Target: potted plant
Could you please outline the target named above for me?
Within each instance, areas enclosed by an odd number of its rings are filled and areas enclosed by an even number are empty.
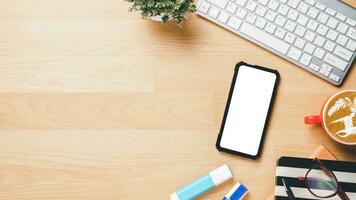
[[[195,12],[196,8],[193,0],[127,0],[128,2],[132,2],[131,10],[141,11],[142,17],[147,17],[153,20],[160,21],[165,23],[170,20],[174,20],[180,26],[183,22],[191,12]]]

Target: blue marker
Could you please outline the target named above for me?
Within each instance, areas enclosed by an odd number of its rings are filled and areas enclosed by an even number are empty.
[[[244,197],[248,192],[247,188],[243,185],[241,183],[237,183],[225,196],[223,199],[224,200],[240,200],[244,198]]]
[[[220,167],[211,172],[207,175],[201,177],[195,180],[189,184],[181,188],[174,193],[170,196],[171,200],[191,200],[204,193],[222,183],[232,178],[232,174],[230,170],[227,165],[224,165]]]

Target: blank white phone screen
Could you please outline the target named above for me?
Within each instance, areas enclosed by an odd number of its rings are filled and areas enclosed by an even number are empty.
[[[275,83],[277,78],[276,74],[242,65],[239,69],[230,103],[220,144],[221,147],[254,156],[258,155],[258,152],[269,108],[273,93]]]

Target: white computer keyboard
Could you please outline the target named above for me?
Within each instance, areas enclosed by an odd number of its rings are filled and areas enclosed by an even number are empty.
[[[263,47],[328,81],[336,85],[340,85],[350,68],[356,55],[355,51],[356,47],[356,9],[353,8],[337,0],[226,0],[199,0],[197,7],[197,14],[206,18]]]

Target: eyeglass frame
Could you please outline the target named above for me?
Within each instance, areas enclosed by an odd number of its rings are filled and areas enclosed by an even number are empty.
[[[309,169],[304,177],[298,177],[299,182],[300,181],[304,181],[306,183],[307,189],[308,189],[310,193],[319,198],[328,198],[333,197],[337,195],[342,199],[345,200],[350,200],[349,198],[341,186],[340,183],[334,173],[323,163],[317,158],[315,158],[314,161],[318,163],[314,165]],[[329,176],[331,175],[335,180],[337,184],[337,188],[335,192],[333,194],[326,196],[319,196],[317,195],[313,192],[312,191],[307,180],[308,180],[308,175],[312,170],[316,168],[316,167],[320,167],[321,171],[322,170]]]

